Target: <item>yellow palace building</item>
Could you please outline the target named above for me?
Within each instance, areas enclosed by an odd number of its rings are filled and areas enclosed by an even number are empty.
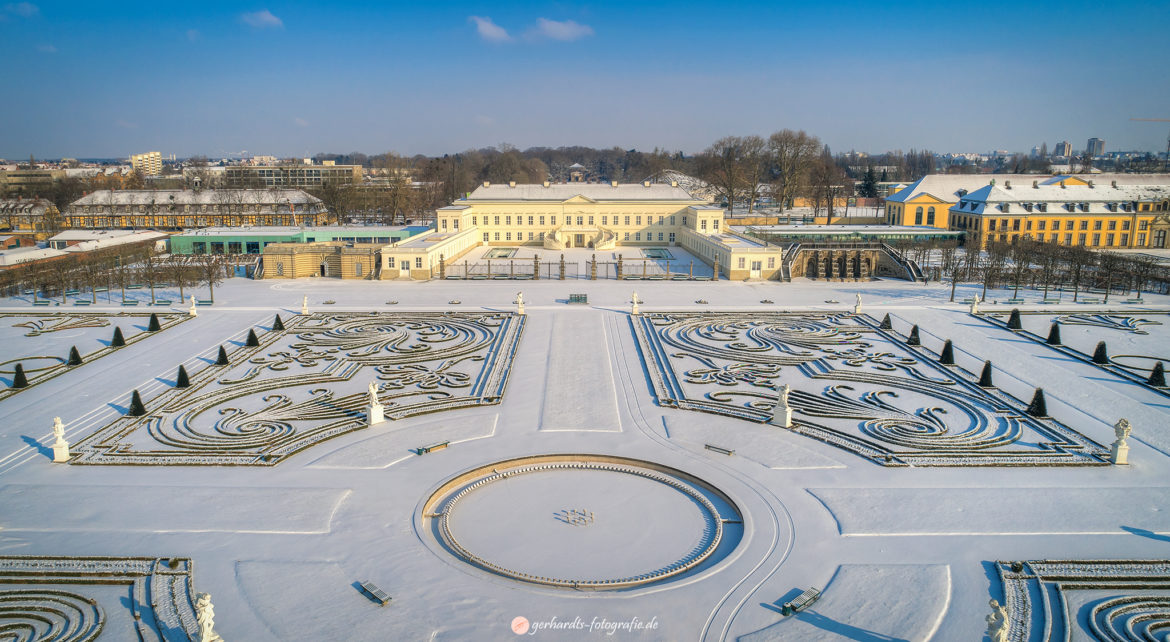
[[[451,263],[479,246],[534,246],[552,250],[587,247],[604,253],[620,246],[680,246],[710,265],[719,264],[722,276],[733,279],[775,279],[780,273],[783,249],[725,229],[723,209],[696,198],[675,183],[593,183],[493,184],[486,182],[464,198],[437,210],[435,233],[419,235],[382,249],[381,278],[429,279],[441,262]]]
[[[1094,178],[1074,176],[1058,176],[1043,180],[1029,178],[1024,181],[1007,179],[991,183],[965,194],[948,211],[950,228],[967,232],[969,246],[984,248],[989,241],[1010,242],[1023,239],[1100,249],[1166,248],[1170,226],[1170,184],[1123,185],[1114,180],[1102,185]]]

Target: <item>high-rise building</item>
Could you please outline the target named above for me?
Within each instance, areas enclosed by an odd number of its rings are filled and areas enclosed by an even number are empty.
[[[1055,146],[1054,155],[1058,157],[1068,157],[1072,155],[1071,143],[1067,141],[1062,141]]]
[[[1105,140],[1093,137],[1095,138],[1089,138],[1087,142],[1086,150],[1092,157],[1101,156],[1104,154]]]
[[[154,176],[162,174],[162,160],[161,153],[157,151],[153,151],[140,154],[131,155],[129,160],[133,169],[145,176]]]

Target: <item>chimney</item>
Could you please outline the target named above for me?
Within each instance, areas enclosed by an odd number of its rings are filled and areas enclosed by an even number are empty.
[[[1116,180],[1112,180],[1114,181],[1111,181],[1111,187],[1115,189],[1116,189],[1118,185]]]
[[[510,188],[515,188],[516,186],[516,181],[509,181],[508,185],[509,185]]]
[[[488,181],[484,181],[483,183],[483,187],[487,188],[488,186],[489,188],[491,183]]]
[[[1038,188],[1038,180],[1034,180],[1032,183],[1033,188],[1036,189]]]
[[[651,184],[649,180],[643,182],[643,186],[648,188]]]
[[[615,181],[611,181],[611,186],[616,188],[618,185],[618,181],[614,180]]]
[[[1009,180],[1005,180],[1004,185],[1005,189],[1011,189],[1011,181]]]

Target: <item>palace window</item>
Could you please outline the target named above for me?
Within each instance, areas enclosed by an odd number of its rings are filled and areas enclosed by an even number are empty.
[[[1093,222],[1093,229],[1096,230],[1101,230],[1102,228],[1102,221],[1098,220]]]
[[[639,241],[641,240],[640,236],[640,232],[635,232],[635,241]]]
[[[1108,225],[1108,229],[1112,231],[1117,229],[1117,221],[1114,220],[1110,220]]]
[[[423,267],[423,261],[422,257],[416,257],[415,260],[415,268],[420,269]]]
[[[623,241],[629,241],[630,239],[630,233],[628,232],[624,232]]]
[[[588,224],[592,226],[593,224],[594,226],[594,218],[593,216],[589,216],[588,219]]]
[[[770,269],[774,269],[775,267],[775,257],[768,257],[767,262],[767,268]]]
[[[662,232],[658,232],[658,241],[663,241],[664,239],[664,235]]]
[[[737,268],[740,269],[744,269],[745,267],[745,257],[738,257],[737,262]]]
[[[1121,245],[1124,246],[1128,246],[1129,244],[1129,234],[1122,234],[1121,237]]]
[[[505,236],[505,240],[510,241],[512,240],[512,233],[510,232],[506,232]]]
[[[362,263],[356,263],[355,266],[355,276],[359,276],[358,277],[362,276],[363,268],[363,267]]]
[[[557,224],[556,221],[556,216],[550,216],[550,224],[554,226]]]
[[[1087,230],[1088,228],[1088,221],[1086,220],[1081,220],[1080,223],[1079,229],[1082,230]]]
[[[500,239],[500,232],[496,231],[498,232],[494,232],[494,239],[495,241],[499,241]]]
[[[676,239],[676,235],[674,232],[670,232],[669,235],[669,242],[673,244],[673,242],[674,244]]]
[[[1046,221],[1042,220],[1041,220],[1037,222],[1037,229],[1040,230],[1045,230],[1046,228]],[[1031,223],[1029,220],[1029,230],[1030,228]]]
[[[635,217],[635,224],[640,226],[642,223],[642,218],[640,215]]]
[[[1094,233],[1092,239],[1092,245],[1095,247],[1100,245],[1100,239],[1101,235],[1097,233]]]
[[[544,216],[540,216],[539,219],[539,225],[541,225],[541,226],[545,225],[545,218]]]
[[[276,267],[276,272],[278,276],[283,276],[284,274],[284,263],[282,262],[277,262]]]
[[[935,225],[935,207],[931,206],[928,210],[927,215],[927,225]]]
[[[1064,244],[1067,245],[1071,245],[1072,243],[1072,239],[1073,235],[1070,233],[1066,233],[1064,236]]]
[[[512,221],[512,217],[510,215],[505,217],[505,224],[507,225],[511,225]],[[498,218],[497,220],[497,225],[498,223]]]
[[[921,206],[917,206],[915,214],[915,225],[922,225],[923,221],[923,209]]]
[[[484,232],[483,235],[483,242],[489,242],[489,234],[488,232]]]
[[[497,214],[495,217],[494,215],[494,223],[495,225],[499,225],[500,223],[500,218]]]
[[[625,216],[624,219],[624,224],[628,226],[629,224],[630,226],[630,218],[629,216]]]
[[[1115,235],[1113,234],[1107,234],[1106,237],[1106,245],[1109,246],[1113,246],[1114,244],[1115,239]]]

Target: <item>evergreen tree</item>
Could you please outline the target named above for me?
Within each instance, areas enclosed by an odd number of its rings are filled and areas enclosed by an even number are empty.
[[[260,344],[257,336],[255,333],[254,329],[250,329],[247,337],[246,344],[247,347],[259,347]]]
[[[981,373],[978,385],[983,388],[994,388],[992,376],[992,364],[990,360],[985,360]]]
[[[1154,367],[1147,381],[1147,384],[1156,387],[1166,387],[1166,380],[1164,370],[1163,362],[1158,361]]]
[[[161,325],[157,313],[152,312],[150,318],[148,326],[148,332],[156,332],[161,330]]]
[[[1092,357],[1092,362],[1101,365],[1106,365],[1110,363],[1107,351],[1106,342],[1101,340],[1096,347]]]
[[[948,338],[944,343],[939,362],[944,365],[955,365],[952,341]]]
[[[1027,414],[1036,417],[1047,417],[1048,415],[1046,407],[1046,402],[1044,392],[1042,388],[1037,388],[1030,404],[1027,410]]]
[[[1014,330],[1018,330],[1022,329],[1021,316],[1019,309],[1017,308],[1012,310],[1007,325],[1008,329]]]
[[[186,388],[190,386],[189,376],[184,366],[180,364],[178,372],[175,388]]]
[[[125,345],[125,341],[120,326],[116,326],[111,342],[111,347],[122,347]]]
[[[883,318],[880,324],[880,329],[888,330],[892,329],[892,322],[889,313],[886,313]]]
[[[277,314],[272,328],[273,331],[284,331],[285,327],[279,314]]]
[[[917,346],[921,345],[919,333],[919,328],[916,323],[912,328],[908,338],[906,344],[910,346]]]
[[[21,363],[17,363],[15,367],[15,371],[11,388],[15,389],[19,389],[28,387],[28,381],[22,365]]]
[[[1051,326],[1050,331],[1047,338],[1046,343],[1050,345],[1061,345],[1062,343],[1060,332],[1060,326],[1059,322],[1053,322]]]
[[[215,365],[220,366],[225,366],[229,365],[229,360],[225,348],[221,345],[219,348],[217,359]]]
[[[874,198],[878,195],[877,179],[876,172],[871,164],[867,169],[865,173],[859,189],[861,197]]]
[[[146,412],[145,408],[140,396],[139,391],[135,389],[132,394],[132,397],[129,409],[128,408],[127,416],[144,416]]]
[[[76,346],[72,346],[70,350],[69,356],[67,362],[67,366],[77,366],[82,364],[82,358],[77,349]]]

